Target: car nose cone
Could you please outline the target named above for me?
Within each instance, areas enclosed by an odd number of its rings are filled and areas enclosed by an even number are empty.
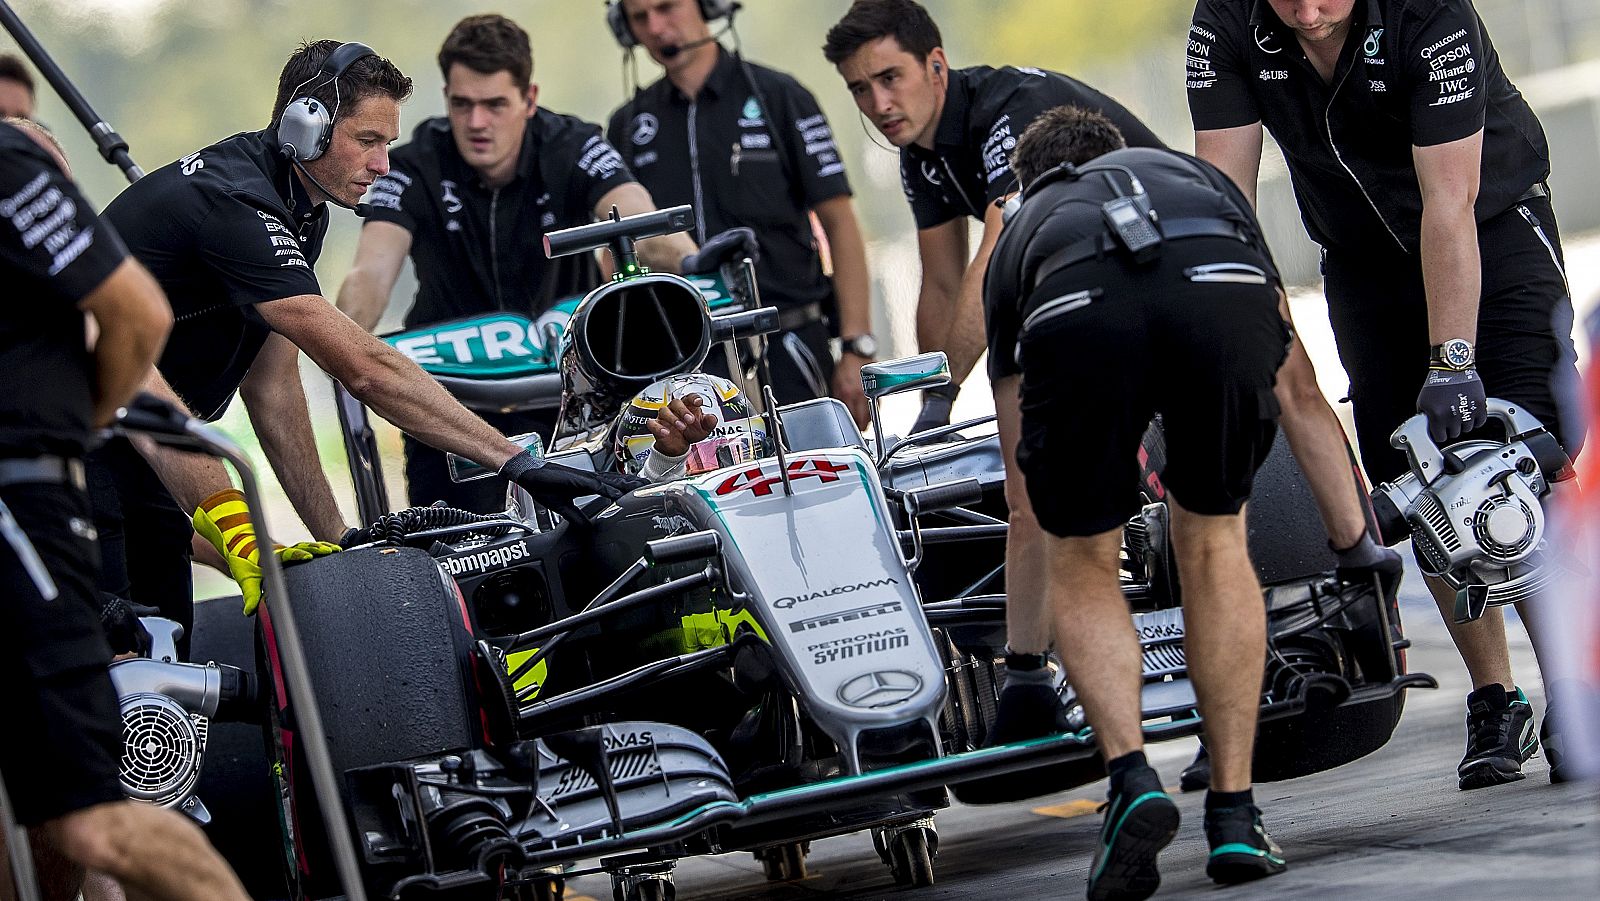
[[[918,693],[922,687],[922,679],[916,674],[898,670],[891,670],[862,674],[847,681],[838,690],[837,697],[843,703],[849,706],[866,709],[873,709],[887,707],[905,702]]]

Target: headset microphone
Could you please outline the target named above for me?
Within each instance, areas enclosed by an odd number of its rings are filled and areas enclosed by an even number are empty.
[[[672,59],[684,52],[698,48],[716,40],[715,35],[709,35],[700,39],[680,45],[669,45],[661,47],[660,54],[665,59]]]
[[[291,156],[290,158],[295,168],[325,197],[327,201],[339,207],[352,211],[359,217],[365,217],[370,206],[365,203],[349,204],[341,200],[319,182],[299,160]]]

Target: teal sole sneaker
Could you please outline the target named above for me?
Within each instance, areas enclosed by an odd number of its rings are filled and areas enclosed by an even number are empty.
[[[1262,823],[1259,809],[1252,805],[1207,810],[1205,824],[1207,836],[1211,849],[1206,868],[1207,875],[1216,883],[1230,885],[1272,876],[1285,871],[1287,866],[1282,850],[1267,833]]]
[[[1155,771],[1147,767],[1126,774],[1122,791],[1106,805],[1104,822],[1089,878],[1087,894],[1089,901],[1137,901],[1150,897],[1159,888],[1160,878],[1156,863],[1157,855],[1175,838],[1180,818],[1177,806],[1166,794]]]

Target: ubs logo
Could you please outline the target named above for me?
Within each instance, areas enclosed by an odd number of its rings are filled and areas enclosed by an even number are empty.
[[[853,678],[843,684],[837,691],[837,699],[849,706],[864,709],[875,709],[893,706],[905,702],[919,692],[922,686],[922,679],[914,673],[896,670],[867,673]]]
[[[659,132],[659,121],[653,114],[647,112],[636,115],[633,121],[631,132],[631,142],[637,146],[643,146],[652,142]]]

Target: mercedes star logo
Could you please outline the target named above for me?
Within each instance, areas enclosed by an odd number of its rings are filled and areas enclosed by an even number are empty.
[[[902,703],[916,694],[922,688],[922,680],[918,675],[905,671],[894,670],[868,673],[852,678],[841,686],[837,693],[838,700],[852,707],[871,709],[887,707]]]

